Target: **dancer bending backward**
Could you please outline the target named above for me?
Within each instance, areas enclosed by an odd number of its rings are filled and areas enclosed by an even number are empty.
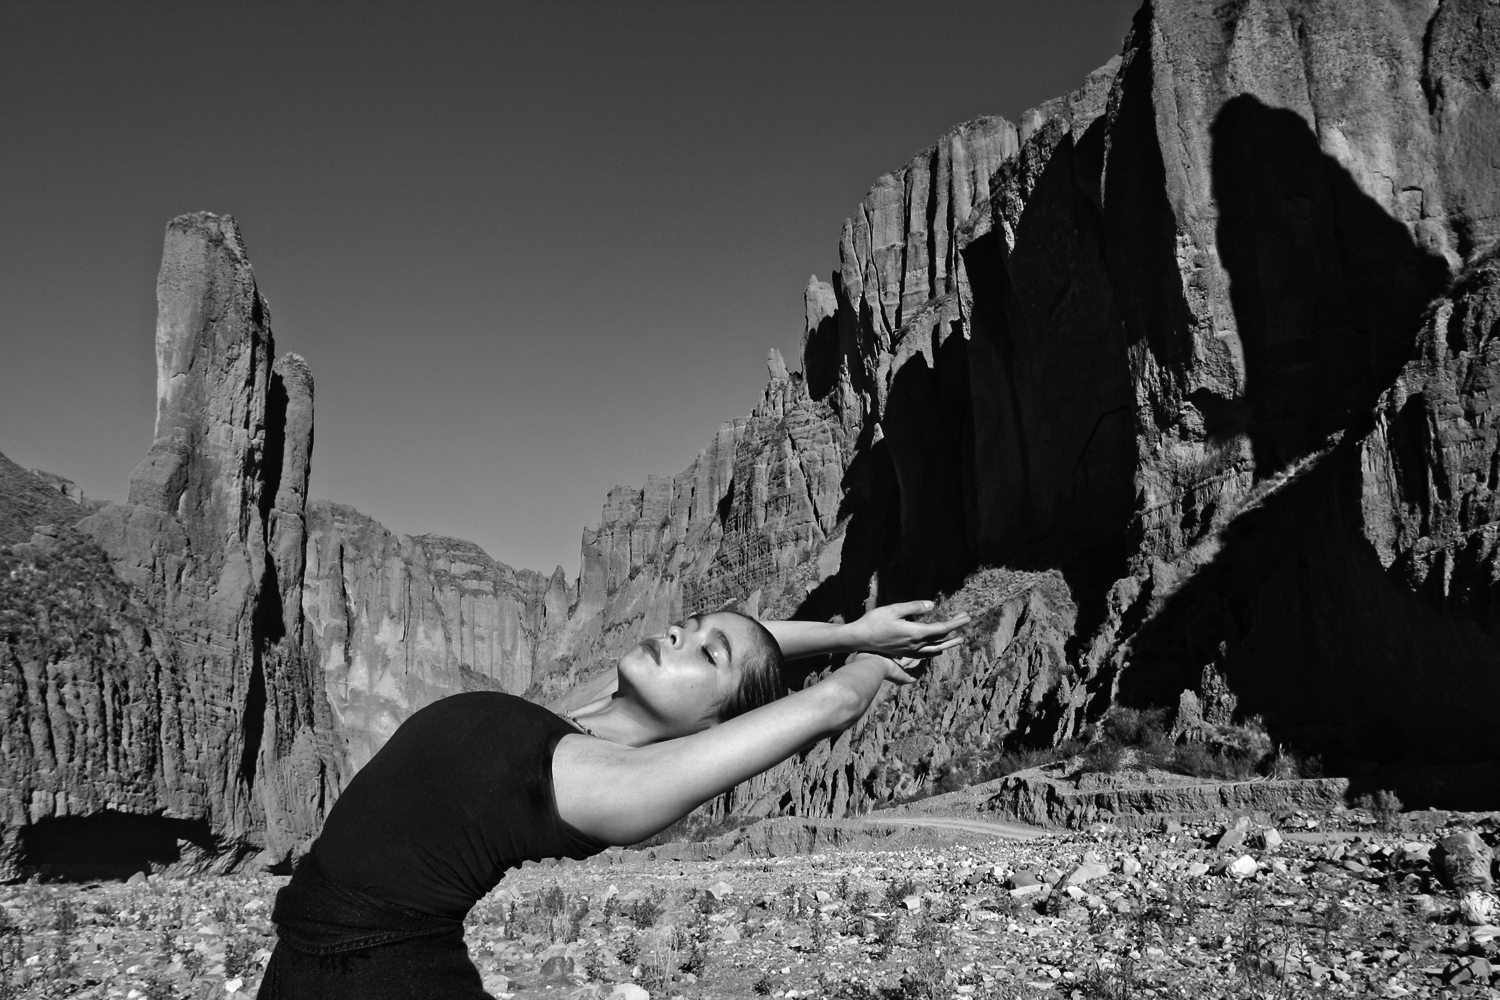
[[[664,829],[713,797],[857,722],[884,683],[911,684],[916,663],[959,642],[952,634],[968,617],[926,626],[907,619],[933,609],[929,601],[879,607],[853,623],[765,622],[727,611],[695,615],[642,642],[618,660],[616,689],[565,719],[536,704],[502,693],[474,692],[447,697],[411,715],[343,791],[315,843],[275,902],[278,939],[258,996],[270,1000],[488,997],[463,942],[462,920],[474,903],[524,860],[588,857],[612,845],[634,844]],[[788,694],[783,660],[825,653],[856,653],[817,685]]]

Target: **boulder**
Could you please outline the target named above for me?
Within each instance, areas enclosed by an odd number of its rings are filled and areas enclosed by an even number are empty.
[[[1445,837],[1439,841],[1432,855],[1435,866],[1445,885],[1454,890],[1487,889],[1493,884],[1491,869],[1493,861],[1493,852],[1486,842],[1474,831],[1463,831]]]

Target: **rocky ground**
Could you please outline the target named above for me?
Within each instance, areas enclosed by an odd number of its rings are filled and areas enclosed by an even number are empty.
[[[494,996],[642,999],[648,997],[899,998],[1001,997],[1500,996],[1500,976],[1491,983],[1500,929],[1487,845],[1498,833],[1495,817],[1405,817],[1379,825],[1357,812],[1316,820],[1290,813],[1259,824],[1125,831],[1105,826],[1025,840],[1003,839],[961,830],[922,830],[883,841],[881,850],[844,850],[812,855],[673,861],[668,852],[614,851],[586,864],[531,866],[513,873],[470,914],[467,935],[472,954]],[[268,914],[283,877],[137,877],[134,884],[16,884],[0,891],[6,926],[0,935],[4,996],[207,998],[254,995],[274,938]],[[1467,859],[1435,846],[1459,831],[1473,832]]]

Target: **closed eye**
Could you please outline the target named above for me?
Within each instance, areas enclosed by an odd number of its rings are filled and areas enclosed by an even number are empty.
[[[710,648],[704,645],[700,650],[707,660],[713,665],[717,666],[717,662]]]

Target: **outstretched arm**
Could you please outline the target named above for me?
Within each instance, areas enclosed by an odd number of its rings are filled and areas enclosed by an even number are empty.
[[[875,608],[856,621],[846,624],[800,621],[762,621],[779,645],[785,658],[790,659],[823,654],[837,654],[866,651],[892,656],[931,656],[959,643],[962,639],[950,633],[969,621],[968,614],[962,614],[949,621],[930,624],[908,621],[910,617],[931,612],[934,602],[922,600],[890,605]]]
[[[553,760],[554,791],[560,816],[575,829],[613,845],[633,844],[671,825],[707,800],[770,768],[805,747],[853,725],[866,710],[886,679],[902,685],[914,679],[895,661],[876,655],[859,655],[818,684],[692,735],[636,748],[581,736],[565,736],[556,747]]]

